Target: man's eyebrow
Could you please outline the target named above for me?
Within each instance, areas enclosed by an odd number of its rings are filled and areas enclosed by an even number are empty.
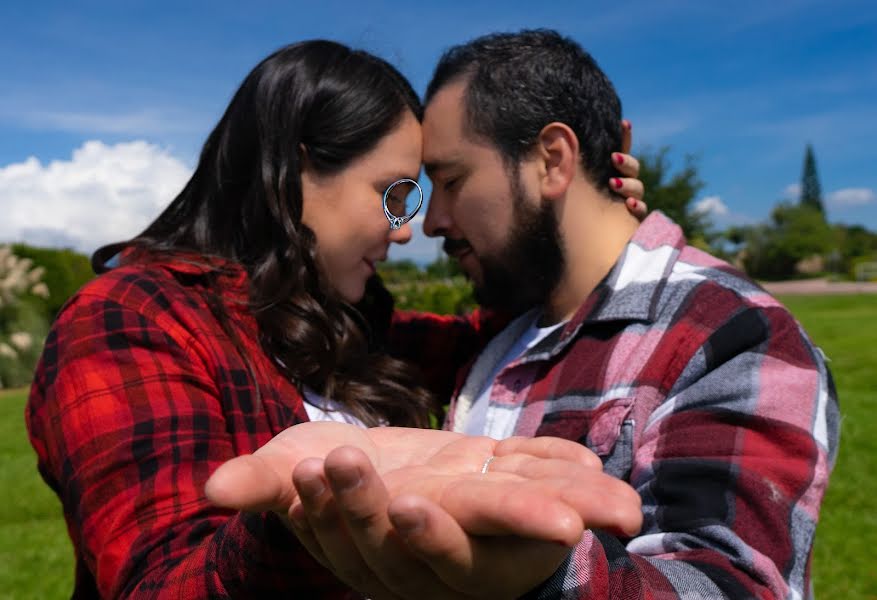
[[[459,161],[452,159],[442,160],[426,162],[424,164],[424,169],[427,175],[431,178],[435,175],[437,171],[450,169],[459,165]]]

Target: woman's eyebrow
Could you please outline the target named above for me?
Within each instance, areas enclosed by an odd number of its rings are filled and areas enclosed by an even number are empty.
[[[412,180],[419,183],[418,180],[418,176],[412,176],[408,174],[395,174],[380,178],[378,181],[378,187],[388,187],[397,182],[401,180]]]

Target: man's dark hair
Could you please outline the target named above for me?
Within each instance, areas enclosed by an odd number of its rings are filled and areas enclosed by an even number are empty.
[[[542,127],[554,121],[566,123],[579,139],[581,164],[591,183],[600,190],[609,192],[608,182],[615,173],[610,154],[621,147],[621,104],[613,86],[591,56],[574,41],[550,30],[526,30],[516,33],[490,34],[451,48],[440,59],[426,93],[427,104],[442,87],[460,80],[468,80],[465,101],[468,126],[474,135],[488,140],[498,149],[507,165],[513,169],[532,148]]]

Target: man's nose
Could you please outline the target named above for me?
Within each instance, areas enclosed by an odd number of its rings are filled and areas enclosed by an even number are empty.
[[[440,196],[433,192],[430,196],[423,224],[423,230],[426,235],[430,237],[436,237],[445,236],[451,227],[450,215],[446,209]]]

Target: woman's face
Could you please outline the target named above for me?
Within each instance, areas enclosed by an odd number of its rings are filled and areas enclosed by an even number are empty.
[[[384,191],[394,182],[404,178],[417,179],[420,169],[422,145],[420,124],[411,113],[406,113],[399,125],[382,139],[372,151],[356,160],[338,174],[327,176],[318,175],[306,165],[302,173],[303,199],[303,221],[315,234],[320,265],[331,286],[345,302],[356,303],[363,297],[366,282],[375,272],[375,264],[386,259],[390,243],[406,243],[411,237],[411,226],[407,224],[391,232],[382,204]]]

